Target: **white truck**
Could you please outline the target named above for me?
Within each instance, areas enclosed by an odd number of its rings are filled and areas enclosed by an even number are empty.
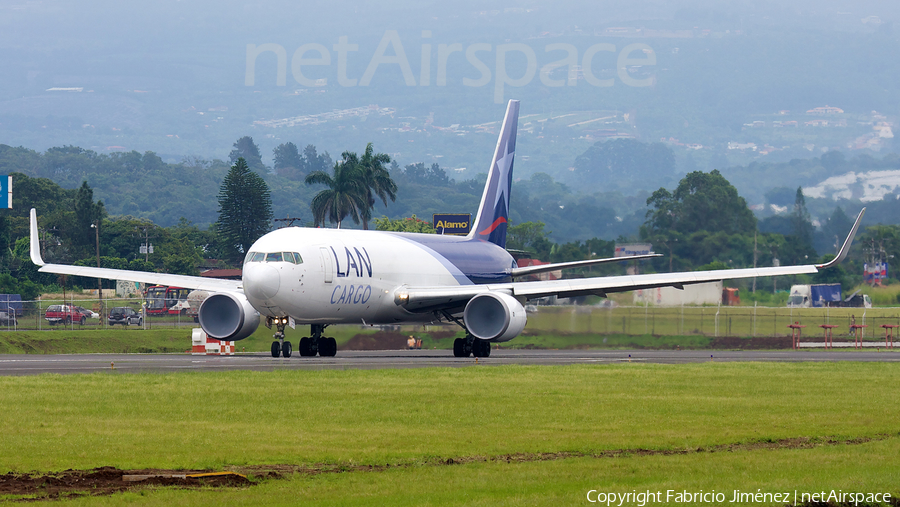
[[[664,306],[697,305],[717,305],[722,303],[723,291],[723,282],[712,282],[684,285],[684,289],[677,289],[673,287],[665,287],[637,290],[633,292],[633,302],[637,305]]]

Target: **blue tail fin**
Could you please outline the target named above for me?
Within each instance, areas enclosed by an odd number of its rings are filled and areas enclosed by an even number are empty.
[[[496,148],[494,153],[482,199],[475,220],[474,225],[468,237],[474,239],[482,239],[493,243],[505,249],[509,210],[509,199],[511,188],[519,109],[519,100],[510,100],[501,128]]]

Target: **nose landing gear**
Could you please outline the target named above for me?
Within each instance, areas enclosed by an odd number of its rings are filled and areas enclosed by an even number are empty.
[[[273,337],[278,341],[273,341],[271,348],[271,353],[272,357],[276,358],[280,356],[287,358],[291,357],[292,353],[292,346],[290,342],[284,340],[285,336],[284,331],[288,321],[287,317],[281,318],[267,318],[266,326],[270,328],[274,322],[276,328],[276,332]]]

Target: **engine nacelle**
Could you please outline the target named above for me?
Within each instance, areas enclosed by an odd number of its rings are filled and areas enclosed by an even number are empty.
[[[201,305],[198,312],[198,319],[201,327],[211,339],[234,341],[249,337],[258,327],[260,320],[260,315],[242,294],[222,293],[216,293],[209,296]]]
[[[470,300],[466,306],[463,317],[466,327],[471,334],[479,339],[500,342],[511,340],[522,332],[526,324],[527,319],[525,310],[521,303],[511,296],[501,292],[490,292],[477,295]]]

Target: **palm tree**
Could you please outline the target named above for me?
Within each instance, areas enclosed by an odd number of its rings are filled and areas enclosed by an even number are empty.
[[[358,158],[354,153],[345,152],[341,161],[335,163],[332,176],[324,171],[315,171],[307,175],[305,179],[306,184],[322,184],[328,187],[316,194],[311,203],[311,208],[316,226],[324,225],[326,218],[340,228],[342,220],[349,216],[358,224],[360,220],[360,210],[366,209],[366,191],[364,179]]]
[[[387,206],[388,197],[392,202],[396,200],[397,187],[384,165],[391,163],[390,157],[383,153],[374,154],[373,143],[369,142],[367,145],[363,156],[359,162],[364,176],[366,206],[360,211],[364,230],[368,230],[368,223],[371,218],[371,214],[374,208],[376,195]],[[345,151],[344,156],[349,155]]]

